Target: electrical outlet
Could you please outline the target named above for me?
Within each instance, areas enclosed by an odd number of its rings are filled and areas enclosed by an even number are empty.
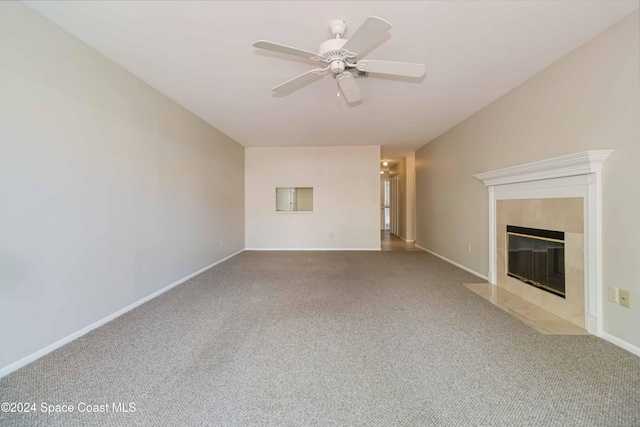
[[[617,304],[618,302],[618,288],[612,287],[608,287],[608,299],[609,301]]]
[[[620,289],[619,291],[620,301],[620,305],[624,307],[630,308],[630,296],[629,291],[624,289]]]
[[[224,246],[222,238],[220,241],[220,248],[223,248]]]
[[[468,244],[467,250],[470,254],[471,250],[471,244]]]

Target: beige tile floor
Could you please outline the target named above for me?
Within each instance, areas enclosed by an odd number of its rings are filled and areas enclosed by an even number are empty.
[[[542,334],[549,335],[588,335],[587,331],[538,307],[503,289],[488,283],[471,283],[464,286],[492,303]]]
[[[415,244],[412,242],[407,242],[393,235],[388,231],[381,231],[381,251],[421,251],[421,249],[415,247]]]

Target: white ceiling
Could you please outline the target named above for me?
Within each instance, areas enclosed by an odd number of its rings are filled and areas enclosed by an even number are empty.
[[[478,1],[251,1],[26,1],[28,5],[197,115],[245,146],[382,145],[384,158],[395,159],[427,143],[638,8],[640,1],[578,1]],[[315,67],[314,62],[252,48],[253,41],[264,39],[312,51],[323,41],[330,38],[328,23],[337,18],[347,21],[347,37],[369,16],[381,17],[394,25],[389,34],[367,52],[366,58],[427,64],[427,77],[419,82],[370,77],[357,79],[364,101],[355,107],[346,105],[343,98],[338,98],[336,81],[329,75],[286,96],[272,96],[271,88]]]

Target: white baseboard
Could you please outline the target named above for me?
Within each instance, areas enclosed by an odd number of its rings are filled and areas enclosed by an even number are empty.
[[[411,240],[405,239],[405,238],[401,236],[396,236],[398,237],[404,241],[410,243],[411,243],[415,242],[415,240]]]
[[[382,249],[378,247],[379,248],[245,248],[246,251],[379,251]]]
[[[585,313],[585,328],[590,334],[598,336],[597,335],[597,331],[598,327],[597,320],[594,315],[587,313]]]
[[[640,357],[640,347],[634,345],[615,336],[610,334],[603,331],[601,335],[601,338],[628,351]]]
[[[420,249],[429,253],[455,266],[472,274],[488,282],[488,277],[460,264],[449,259],[441,255],[436,253],[416,244],[415,246]]]
[[[131,310],[156,297],[213,267],[227,260],[244,251],[244,248],[195,272],[143,298],[103,318],[51,344],[0,369],[0,378],[5,376],[44,356],[49,353],[103,325]]]

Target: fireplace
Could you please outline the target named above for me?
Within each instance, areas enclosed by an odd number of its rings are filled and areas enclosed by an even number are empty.
[[[602,167],[613,150],[594,150],[562,156],[504,168],[473,175],[487,185],[489,198],[489,282],[517,295],[527,301],[540,307],[597,335],[602,333],[602,321],[603,303],[601,233]],[[509,224],[546,230],[558,230],[564,232],[565,294],[563,299],[551,291],[529,285],[520,280],[508,275],[508,247],[507,228]]]
[[[508,254],[507,265],[507,275],[530,285],[565,298],[565,241],[564,232],[521,227],[508,225],[506,229]]]

